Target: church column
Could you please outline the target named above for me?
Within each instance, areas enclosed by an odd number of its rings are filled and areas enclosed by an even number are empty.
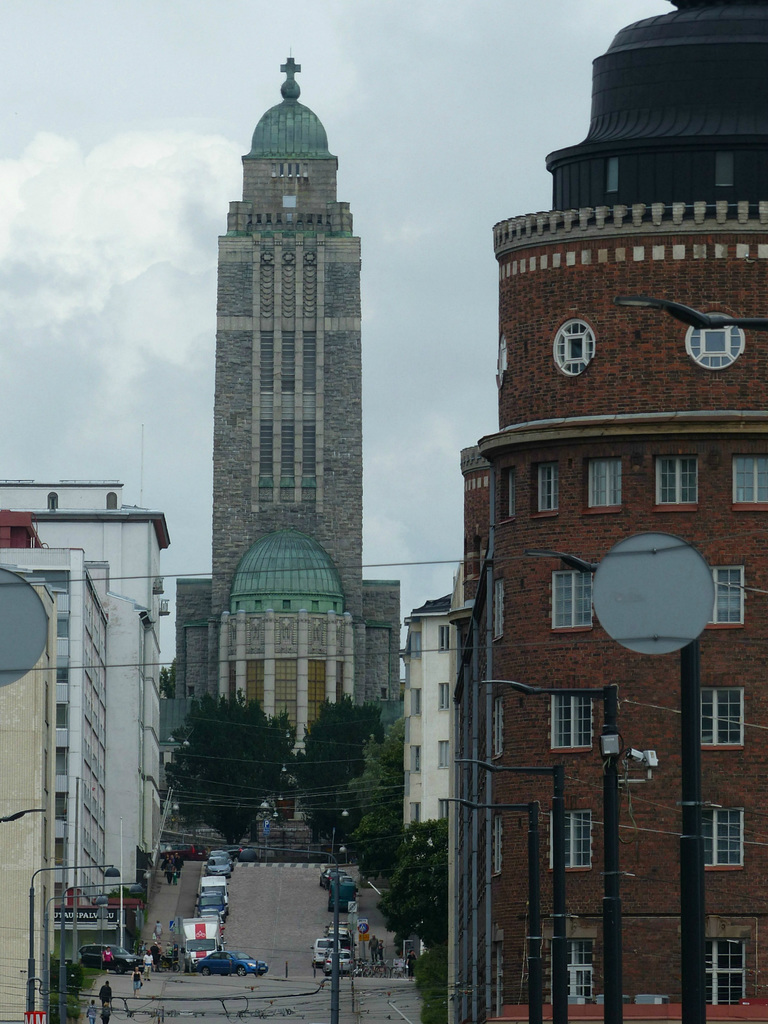
[[[353,619],[351,613],[345,611],[344,616],[345,621],[344,636],[344,657],[343,680],[343,692],[345,696],[349,696],[354,698],[354,634]]]
[[[325,699],[331,703],[336,703],[336,687],[338,652],[338,623],[337,614],[332,610],[328,610],[327,615],[326,668],[325,675]]]
[[[224,611],[221,617],[221,623],[219,631],[219,696],[229,696],[229,622],[230,612]]]
[[[275,712],[275,620],[274,611],[270,609],[266,612],[265,619],[264,652],[264,711],[266,715],[273,716]]]
[[[236,612],[236,636],[235,643],[236,665],[236,680],[235,684],[236,690],[245,693],[246,689],[246,612],[242,609]]]
[[[298,612],[297,681],[297,701],[296,732],[297,738],[303,738],[305,729],[308,723],[308,663],[309,641],[309,617],[306,610],[302,609]]]

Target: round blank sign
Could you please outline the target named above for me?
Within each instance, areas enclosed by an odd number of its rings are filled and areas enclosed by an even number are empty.
[[[662,533],[641,533],[617,543],[600,562],[594,577],[593,604],[600,623],[613,639],[628,649],[646,654],[665,654],[679,649],[698,637],[712,617],[714,602],[714,584],[711,570],[701,554],[682,538]]]
[[[33,668],[45,649],[48,627],[48,618],[42,601],[32,586],[18,574],[5,569],[0,569],[0,686],[7,685],[19,679]]]

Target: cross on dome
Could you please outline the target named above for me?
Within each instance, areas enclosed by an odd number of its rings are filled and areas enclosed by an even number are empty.
[[[294,57],[289,57],[284,64],[280,65],[280,70],[287,75],[286,80],[281,87],[281,94],[284,99],[298,99],[300,92],[300,88],[298,84],[295,80],[295,74],[301,72],[301,65],[295,62]]]

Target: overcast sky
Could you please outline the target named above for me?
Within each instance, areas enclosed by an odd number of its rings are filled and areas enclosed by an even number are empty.
[[[402,579],[402,613],[448,592],[462,549],[462,485],[458,452],[497,426],[495,371],[497,347],[497,278],[491,227],[509,216],[551,209],[551,180],[544,163],[546,153],[582,141],[590,123],[591,61],[606,50],[618,29],[635,20],[674,9],[664,0],[294,0],[4,0],[0,6],[0,377],[3,381],[1,478],[122,480],[125,502],[163,510],[173,543],[163,558],[167,596],[174,596],[173,576],[210,572],[211,468],[217,236],[225,231],[228,202],[242,197],[242,156],[262,113],[280,100],[281,65],[290,52],[301,65],[301,100],[319,115],[339,164],[338,199],[350,202],[363,253],[364,562],[366,576]],[[163,658],[173,658],[172,620],[163,626]]]

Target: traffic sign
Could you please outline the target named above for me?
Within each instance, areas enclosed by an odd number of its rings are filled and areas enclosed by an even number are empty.
[[[368,919],[361,918],[358,922],[358,932],[362,935],[368,933],[369,929]]]
[[[357,912],[357,901],[348,901],[348,914],[352,914]]]
[[[25,1011],[25,1024],[47,1024],[47,1014],[45,1011],[37,1010],[28,1011]]]
[[[269,819],[264,819],[263,824],[263,832],[265,836],[268,836],[270,832],[270,826],[271,824]]]

